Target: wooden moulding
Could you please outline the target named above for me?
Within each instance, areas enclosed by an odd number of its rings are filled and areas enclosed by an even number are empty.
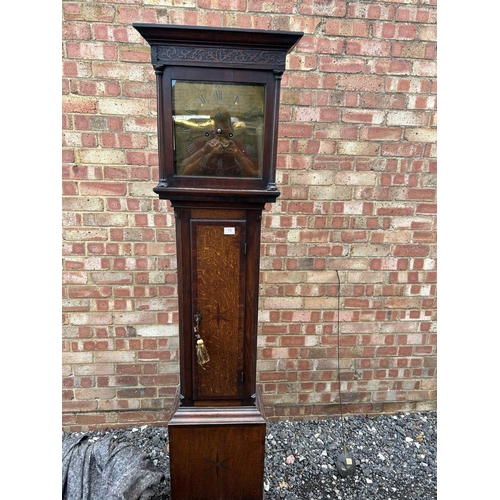
[[[284,71],[286,62],[286,55],[298,42],[303,35],[301,32],[278,31],[232,28],[223,28],[196,26],[165,25],[141,23],[134,23],[133,26],[152,47],[152,65],[157,66],[164,64],[189,66],[222,67],[239,67]]]
[[[208,423],[211,425],[242,424],[255,424],[266,423],[260,388],[257,386],[255,401],[255,406],[192,406],[180,407],[180,400],[179,389],[177,392],[170,419],[168,423],[168,427],[205,425]]]

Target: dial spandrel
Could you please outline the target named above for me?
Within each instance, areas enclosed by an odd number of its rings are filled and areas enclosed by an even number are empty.
[[[188,176],[238,177],[262,178],[264,120],[265,84],[220,83],[183,80],[172,80],[172,95],[175,175]]]

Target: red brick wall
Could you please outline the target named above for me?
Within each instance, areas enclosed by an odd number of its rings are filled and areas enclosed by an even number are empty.
[[[63,427],[67,430],[165,423],[178,379],[178,328],[174,215],[168,202],[159,201],[152,190],[158,179],[155,76],[150,61],[150,49],[132,26],[133,22],[237,27],[304,31],[305,35],[289,57],[282,83],[277,181],[281,194],[276,204],[269,205],[263,219],[258,373],[269,418],[305,418],[338,415],[336,269],[341,277],[340,350],[345,412],[368,413],[427,410],[436,408],[436,0],[335,1],[323,0],[147,0],[139,1],[113,0],[97,2],[63,1]]]

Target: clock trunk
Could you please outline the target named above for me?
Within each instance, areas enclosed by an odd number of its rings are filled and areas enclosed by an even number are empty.
[[[206,208],[192,207],[182,204],[175,204],[178,237],[180,311],[183,320],[180,339],[181,401],[183,406],[223,405],[249,405],[254,403],[255,383],[257,311],[258,305],[260,231],[262,206],[251,208],[232,205]],[[211,360],[203,364],[198,364],[196,349],[196,329],[203,342]]]

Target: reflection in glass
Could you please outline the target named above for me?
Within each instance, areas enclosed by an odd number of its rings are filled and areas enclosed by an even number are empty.
[[[182,81],[176,80],[173,84],[174,154],[176,174],[186,176],[241,177],[258,178],[262,176],[264,105],[265,86],[261,85]]]

